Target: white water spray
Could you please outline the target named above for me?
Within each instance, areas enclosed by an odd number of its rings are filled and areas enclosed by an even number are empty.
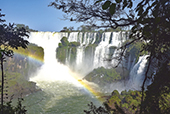
[[[135,64],[130,73],[130,78],[126,88],[128,91],[128,89],[137,90],[141,90],[142,85],[144,78],[145,71],[145,67],[147,63],[147,59],[148,55],[144,55],[144,56],[139,57],[139,59],[137,63]]]
[[[38,82],[41,81],[51,82],[58,81],[67,81],[71,83],[73,83],[78,86],[81,86],[77,80],[73,77],[74,73],[72,73],[68,67],[64,65],[59,63],[56,58],[56,50],[58,46],[58,44],[63,36],[66,36],[67,38],[67,34],[65,33],[55,33],[43,32],[39,32],[37,33],[31,33],[30,36],[29,42],[34,43],[44,48],[44,64],[39,70],[36,75],[36,76],[30,78],[30,81]]]

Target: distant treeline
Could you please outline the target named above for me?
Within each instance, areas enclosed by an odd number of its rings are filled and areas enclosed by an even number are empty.
[[[78,30],[74,30],[74,27],[63,27],[63,29],[59,32],[101,32],[99,33],[106,32],[114,32],[125,31],[123,28],[119,27],[115,29],[111,28],[100,29],[100,30],[95,28],[95,27],[83,25],[81,25],[81,26],[76,29]]]
[[[34,30],[30,28],[29,27],[29,26],[22,24],[17,24],[15,25],[19,28],[25,28],[27,31],[32,32],[38,32],[38,30]]]

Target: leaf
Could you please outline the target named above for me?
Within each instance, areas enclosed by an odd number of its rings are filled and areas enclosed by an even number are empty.
[[[2,53],[0,51],[0,58],[2,58]]]
[[[139,6],[138,16],[141,16],[143,12],[144,11],[142,5],[140,8]]]
[[[121,9],[123,9],[128,5],[127,0],[124,0],[123,4],[123,8]]]
[[[122,0],[114,0],[118,3],[122,2]]]
[[[102,1],[104,0],[99,0],[95,2],[94,5]]]
[[[103,11],[104,10],[108,9],[108,7],[109,7],[111,2],[110,1],[106,1],[102,6]]]
[[[158,12],[159,11],[155,10],[153,11],[153,15],[155,18],[158,17]]]
[[[132,8],[133,4],[134,3],[130,0],[129,3],[128,8]]]
[[[113,15],[115,13],[116,5],[115,3],[112,3],[109,9],[110,14]]]
[[[156,23],[158,23],[162,20],[161,19],[160,17],[156,17],[155,20]]]

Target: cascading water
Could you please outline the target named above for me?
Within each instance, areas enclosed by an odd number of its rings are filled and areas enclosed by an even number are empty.
[[[97,104],[100,104],[93,95],[82,86],[78,80],[75,73],[71,72],[69,68],[68,67],[64,65],[59,63],[56,58],[56,49],[58,46],[58,44],[63,36],[67,36],[67,34],[65,33],[59,33],[39,32],[37,33],[31,33],[30,35],[29,42],[37,44],[39,46],[43,47],[44,51],[44,65],[38,70],[36,74],[30,78],[30,81],[36,82],[37,85],[42,91],[36,93],[31,95],[26,98],[25,97],[26,103],[26,105],[28,109],[28,113],[33,114],[40,114],[38,113],[45,114],[57,114],[55,113],[62,114],[83,114],[83,111],[89,102],[93,101]],[[35,103],[35,106],[30,106],[27,104],[34,104],[35,101],[39,103]]]
[[[84,53],[82,52],[84,52],[84,48],[78,47],[77,50],[76,62],[77,68],[81,68],[81,66],[83,62]]]
[[[29,42],[37,44],[39,46],[43,47],[44,51],[44,64],[38,73],[36,77],[30,79],[33,80],[37,80],[35,81],[44,80],[54,81],[59,80],[64,80],[70,81],[74,83],[75,83],[74,78],[72,77],[68,67],[67,67],[64,65],[59,63],[56,58],[56,49],[58,46],[58,44],[63,36],[66,36],[66,34],[62,34],[56,33],[58,34],[48,33],[39,33],[36,35],[32,34],[31,33]],[[54,76],[54,72],[55,74],[57,70],[57,75],[63,75],[61,76]],[[35,38],[36,40],[36,41],[34,40]]]
[[[50,114],[56,113],[71,114],[81,114],[87,104],[92,101],[97,103],[95,104],[101,104],[97,102],[93,95],[92,95],[81,85],[79,81],[80,77],[77,79],[77,74],[72,72],[69,68],[73,66],[70,64],[72,48],[68,48],[66,52],[66,60],[64,65],[58,62],[56,58],[56,50],[63,36],[68,37],[68,42],[80,42],[80,46],[76,47],[76,56],[74,66],[76,70],[83,75],[87,74],[95,68],[101,67],[109,68],[110,65],[114,65],[118,62],[114,60],[111,62],[105,61],[105,59],[110,57],[109,53],[113,53],[111,57],[116,57],[119,50],[117,50],[113,47],[120,47],[124,41],[128,39],[125,32],[106,32],[102,34],[101,41],[97,38],[97,33],[93,33],[71,32],[70,34],[66,33],[36,32],[38,33],[31,33],[30,35],[29,42],[37,44],[39,46],[43,47],[44,51],[44,64],[39,70],[35,76],[30,78],[30,80],[36,82],[38,86],[43,90],[37,94],[32,96],[37,98],[41,98],[41,103],[38,103],[38,109],[41,113]],[[125,89],[132,89],[141,90],[141,83],[138,83],[139,81],[142,82],[143,74],[145,67],[147,61],[145,56],[140,57],[138,62],[135,65],[135,59],[129,56],[129,60],[127,64],[126,65],[127,69],[132,71],[130,73],[130,78],[127,83],[121,82],[115,83],[110,85],[110,88],[106,88],[111,92],[115,89],[121,91]],[[92,47],[88,50],[86,49],[90,44],[94,44],[96,41],[100,43],[96,47]],[[37,114],[33,107],[33,112],[29,112],[32,114]],[[133,61],[131,64],[129,61]]]
[[[86,33],[78,32],[71,32],[68,38],[68,41],[71,42],[79,42],[80,44],[81,45],[76,48],[76,54],[75,63],[70,62],[72,64],[69,64],[69,61],[68,61],[71,54],[70,52],[68,55],[69,56],[65,59],[67,60],[66,62],[68,66],[73,67],[74,67],[73,69],[78,72],[82,74],[80,75],[85,75],[91,71],[93,70],[93,65],[89,65],[89,62],[93,62],[93,57],[94,53],[93,51],[86,53],[86,54],[85,56],[85,51],[86,47],[90,44],[94,44],[96,40],[96,33],[92,33],[84,32]]]
[[[139,59],[137,63],[135,64],[130,73],[130,78],[127,85],[126,89],[129,90],[127,89],[137,90],[141,90],[142,85],[143,81],[141,80],[144,80],[145,71],[145,67],[147,63],[147,59],[148,55],[143,56],[139,57]]]
[[[146,67],[145,67],[147,63],[147,59],[148,55],[144,55],[144,56],[139,57],[139,59],[137,63],[133,66],[131,72],[130,70],[129,79],[127,80],[125,80],[117,82],[110,84],[108,84],[105,88],[104,86],[104,91],[106,92],[115,91],[113,90],[118,90],[120,92],[126,90],[139,90],[140,92],[143,82],[145,73]],[[150,83],[151,85],[151,82],[147,82],[145,85],[145,87],[149,85]],[[133,62],[132,64],[134,64]]]
[[[107,61],[105,60],[107,57],[107,56],[109,53],[108,44],[109,46],[110,36],[111,32],[107,32],[103,34],[102,39],[102,40],[97,47],[96,46],[94,60],[93,67],[96,68],[103,66],[103,67],[107,67]]]

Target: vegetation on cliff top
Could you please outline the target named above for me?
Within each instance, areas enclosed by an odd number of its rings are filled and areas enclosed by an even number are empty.
[[[13,49],[14,53],[16,53],[26,56],[34,58],[41,61],[44,61],[44,52],[42,47],[38,47],[37,45],[29,43],[27,48],[25,49],[21,48],[15,49]]]
[[[105,69],[104,67],[100,67],[100,68],[95,69],[84,77],[84,79],[85,79],[92,82],[96,83],[100,86],[103,87],[109,84],[111,84],[118,81],[122,80],[126,78],[128,78],[128,71],[124,70],[124,73],[121,72],[120,68],[114,69]]]
[[[68,58],[71,63],[73,63],[75,61],[76,55],[76,47],[80,46],[80,43],[78,42],[69,42],[67,38],[68,37],[64,37],[61,39],[61,43],[59,43],[59,46],[56,51],[56,53],[57,51],[56,56],[61,63],[65,64],[66,60],[66,58],[69,56],[67,55],[69,52],[70,56],[69,54],[70,57]]]

